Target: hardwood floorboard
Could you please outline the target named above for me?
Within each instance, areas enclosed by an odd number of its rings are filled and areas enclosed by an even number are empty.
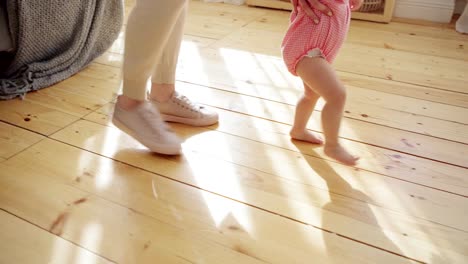
[[[372,263],[377,261],[385,263],[411,263],[408,259],[290,220],[159,176],[58,142],[47,140],[38,146],[23,153],[21,158],[16,158],[0,165],[0,186],[8,191],[0,193],[0,204],[3,208],[55,234],[118,263],[199,263],[273,263],[297,262],[313,258],[322,263],[346,262],[351,263]],[[15,164],[26,159],[32,162],[21,168]],[[19,197],[18,192],[30,194]],[[37,169],[44,172],[37,176]],[[63,166],[55,166],[58,161]],[[46,188],[47,192],[37,191]]]
[[[151,153],[140,144],[113,126],[109,120],[121,85],[125,27],[111,48],[78,74],[49,88],[27,94],[26,98],[0,102],[0,213],[1,263],[307,263],[311,261],[322,263],[468,263],[468,93],[468,36],[456,33],[452,25],[423,24],[417,25],[400,21],[387,24],[353,21],[347,40],[334,65],[339,77],[349,90],[341,134],[343,144],[362,158],[355,168],[342,165],[325,157],[322,147],[291,140],[289,136],[296,100],[302,93],[301,81],[287,71],[282,60],[280,45],[289,20],[289,12],[191,0],[177,71],[177,90],[192,100],[213,108],[221,115],[219,124],[203,128],[172,124],[171,128],[184,140],[182,156],[164,156]],[[323,102],[319,101],[308,128],[321,134],[320,117]],[[136,0],[125,0],[125,24]]]
[[[0,228],[0,238],[3,242],[0,246],[1,253],[0,258],[0,263],[21,263],[25,264],[46,263],[56,264],[82,262],[83,263],[109,264],[114,262],[104,258],[90,251],[76,245],[45,230],[23,220],[0,209],[0,221],[2,228]]]
[[[466,207],[466,198],[387,178],[360,170],[356,170],[339,164],[325,162],[321,159],[303,156],[288,151],[215,132],[202,132],[198,129],[190,129],[186,127],[174,126],[175,131],[185,138],[183,158],[160,157],[148,154],[143,147],[114,128],[81,121],[55,135],[55,139],[84,149],[185,183],[289,217],[381,248],[392,250],[393,245],[381,240],[381,234],[371,238],[364,234],[387,228],[399,241],[412,240],[412,235],[407,237],[405,231],[416,230],[421,233],[411,233],[417,237],[423,234],[430,234],[430,230],[438,230],[443,229],[452,235],[441,235],[451,240],[458,236],[465,236],[466,228],[460,208]],[[392,225],[381,226],[380,219],[387,219]],[[366,231],[350,228],[350,224],[363,227]],[[315,215],[323,215],[328,221],[317,219]],[[442,234],[432,234],[430,239],[436,239]],[[403,248],[407,248],[412,243],[405,241]],[[416,222],[423,221],[416,226],[408,227]],[[427,224],[437,224],[432,228],[427,228]],[[317,212],[321,207],[326,210]],[[440,244],[454,243],[445,241]],[[443,214],[437,210],[446,210]],[[442,203],[444,207],[435,206]]]

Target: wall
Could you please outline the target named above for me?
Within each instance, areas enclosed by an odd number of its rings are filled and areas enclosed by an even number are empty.
[[[426,20],[436,22],[446,23],[450,22],[453,15],[454,10],[455,6],[455,0],[396,0],[395,6],[394,17],[398,17],[405,18]]]

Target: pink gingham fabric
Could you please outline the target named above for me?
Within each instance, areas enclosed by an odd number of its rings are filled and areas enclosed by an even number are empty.
[[[311,18],[298,6],[296,12],[292,11],[289,28],[282,43],[282,55],[288,69],[292,74],[297,76],[296,69],[297,63],[305,56],[313,50],[319,49],[321,54],[328,62],[332,63],[336,57],[340,48],[345,40],[349,27],[351,14],[349,0],[319,0],[324,4],[328,6],[333,12],[333,16],[330,17],[317,10],[313,10],[320,18],[319,24],[315,24]],[[297,7],[297,0],[293,0],[293,4]]]

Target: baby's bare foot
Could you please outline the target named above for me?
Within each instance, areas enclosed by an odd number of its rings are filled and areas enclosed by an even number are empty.
[[[334,146],[330,147],[325,145],[324,150],[325,154],[330,157],[346,165],[352,166],[356,165],[358,160],[359,160],[359,157],[353,155],[348,152],[343,146],[339,145]]]
[[[309,142],[315,144],[323,144],[323,140],[322,137],[313,133],[308,130],[304,130],[300,131],[291,130],[290,134],[291,138],[298,140]]]

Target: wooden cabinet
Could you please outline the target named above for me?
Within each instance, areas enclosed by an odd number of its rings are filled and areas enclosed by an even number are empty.
[[[395,0],[385,0],[384,4],[382,9],[377,11],[371,12],[353,12],[352,17],[354,19],[366,20],[370,21],[381,22],[387,23],[391,21],[395,4]],[[289,0],[247,0],[246,3],[251,6],[256,6],[272,8],[277,9],[292,10],[292,6]]]

